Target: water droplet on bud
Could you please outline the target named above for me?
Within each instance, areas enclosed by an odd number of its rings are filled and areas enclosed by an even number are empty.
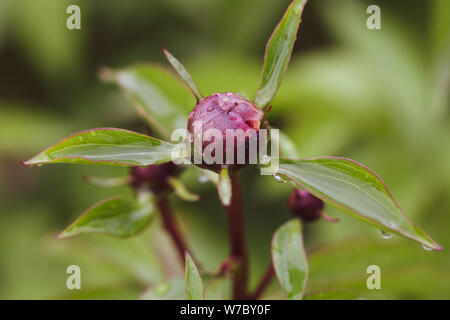
[[[423,244],[422,246],[424,250],[429,251],[433,250],[432,249],[432,248],[427,246]]]
[[[209,179],[207,175],[203,175],[198,177],[198,181],[201,183],[206,183],[210,180]]]

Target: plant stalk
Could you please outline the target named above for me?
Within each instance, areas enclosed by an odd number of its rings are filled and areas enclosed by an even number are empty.
[[[262,294],[270,283],[275,274],[275,271],[273,267],[273,266],[272,262],[263,275],[260,281],[253,294],[250,298],[252,300],[257,300]]]
[[[184,265],[185,255],[185,251],[188,251],[186,243],[181,233],[177,222],[172,212],[170,204],[167,195],[163,195],[158,198],[157,202],[157,206],[161,215],[163,225],[166,230],[170,236],[176,248],[183,265]]]
[[[244,221],[242,201],[240,186],[240,178],[239,173],[236,172],[231,175],[232,193],[231,201],[230,205],[226,207],[229,227],[230,251],[231,249],[230,256],[234,264],[233,273],[233,285],[232,287],[233,299],[245,299],[247,295],[248,267],[248,255],[245,238]]]

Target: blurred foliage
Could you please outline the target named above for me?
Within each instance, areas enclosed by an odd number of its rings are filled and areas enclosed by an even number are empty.
[[[1,0],[0,8],[0,298],[135,299],[165,278],[182,274],[183,270],[169,261],[174,258],[170,242],[156,224],[138,236],[125,240],[99,235],[84,235],[71,239],[57,240],[55,235],[90,205],[107,196],[131,193],[124,187],[107,190],[93,187],[81,181],[83,174],[121,176],[127,169],[63,165],[46,168],[24,168],[18,163],[72,132],[96,127],[113,126],[146,132],[145,125],[136,115],[131,105],[114,86],[101,83],[97,76],[100,67],[124,68],[136,63],[151,61],[163,63],[162,44],[182,60],[204,94],[220,91],[236,91],[253,98],[258,84],[265,43],[289,1],[185,0],[131,1]],[[339,224],[318,223],[306,226],[306,244],[310,261],[308,291],[315,292],[332,288],[351,290],[366,298],[449,299],[450,237],[450,147],[449,89],[450,67],[450,2],[446,0],[422,1],[378,1],[382,14],[382,31],[365,28],[367,1],[310,0],[305,10],[292,60],[270,114],[271,123],[285,131],[295,143],[302,157],[322,155],[349,156],[375,170],[386,182],[409,217],[445,248],[443,252],[427,252],[413,242],[395,237],[389,240],[382,240],[375,230],[331,208],[325,209],[342,220]],[[290,191],[288,184],[280,184],[251,170],[243,173],[246,222],[251,253],[252,285],[256,282],[270,260],[270,240],[275,229],[289,218],[286,202]],[[202,196],[201,202],[188,204],[174,201],[194,254],[206,270],[216,270],[218,264],[225,259],[228,247],[225,215],[212,185],[199,183],[193,173],[188,170],[183,177],[189,187]],[[82,9],[82,30],[67,31],[65,24],[67,5],[77,3]],[[82,290],[68,291],[65,286],[67,265],[78,264],[82,271]],[[366,288],[366,267],[371,264],[380,265],[382,272],[382,289],[375,292]],[[279,286],[274,282],[265,297],[280,297]]]

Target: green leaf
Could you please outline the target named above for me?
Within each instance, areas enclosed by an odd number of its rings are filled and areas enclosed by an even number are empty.
[[[335,157],[319,157],[319,158],[300,160],[280,160],[279,174],[283,175],[295,182],[299,187],[306,190],[322,200],[367,223],[387,232],[391,232],[415,240],[432,249],[441,250],[441,246],[437,243],[423,231],[411,222],[401,209],[385,184],[374,172],[357,162],[350,159]]]
[[[255,104],[263,108],[267,107],[274,97],[280,86],[285,71],[288,65],[301,19],[302,12],[307,0],[294,0],[290,5],[269,39],[266,48],[263,69],[259,87],[255,99]]]
[[[203,95],[202,94],[193,80],[191,76],[182,64],[169,52],[165,49],[163,47],[163,52],[168,60],[169,62],[181,78],[187,85],[190,89],[196,98],[197,102],[203,99]]]
[[[110,128],[98,128],[76,133],[64,139],[58,143],[50,147],[22,164],[29,166],[53,163],[97,164],[103,164],[125,166],[145,166],[163,163],[171,161],[171,152],[174,145],[145,135],[122,129]]]
[[[284,290],[288,299],[302,299],[306,286],[309,269],[307,259],[303,244],[301,220],[293,219],[279,227],[275,233],[272,240],[272,259],[275,272],[281,286]]]
[[[219,180],[217,185],[219,197],[221,201],[221,203],[225,206],[229,206],[231,203],[232,192],[232,188],[231,177],[230,179],[228,168],[224,167],[226,168],[222,168],[219,174]]]
[[[118,84],[125,94],[129,97],[138,113],[148,122],[150,126],[168,140],[172,131],[178,128],[186,128],[188,113],[192,110],[195,103],[189,91],[183,83],[173,74],[161,66],[150,64],[140,64],[117,70],[107,69],[103,69],[100,75],[102,79]]]
[[[185,266],[186,288],[188,300],[204,300],[205,296],[204,295],[204,290],[202,280],[200,276],[199,272],[191,256],[188,252],[185,252]]]
[[[58,235],[59,238],[63,238],[76,235],[82,233],[102,233],[120,237],[125,237],[133,235],[144,229],[149,223],[153,215],[153,205],[150,194],[146,193],[140,195],[138,199],[127,199],[120,196],[116,196],[102,201],[96,204],[83,213],[75,222]]]
[[[165,281],[164,281],[149,288],[140,298],[142,300],[186,300],[185,279],[183,276],[177,276]]]

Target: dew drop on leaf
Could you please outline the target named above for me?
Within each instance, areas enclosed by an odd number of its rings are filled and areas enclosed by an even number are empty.
[[[387,239],[389,239],[394,235],[383,230],[381,230],[379,231],[382,238]]]
[[[203,175],[199,177],[198,180],[200,183],[207,183],[209,180],[208,176],[204,175]]]
[[[274,174],[273,176],[276,181],[281,183],[285,183],[286,181],[285,179],[277,174]]]

